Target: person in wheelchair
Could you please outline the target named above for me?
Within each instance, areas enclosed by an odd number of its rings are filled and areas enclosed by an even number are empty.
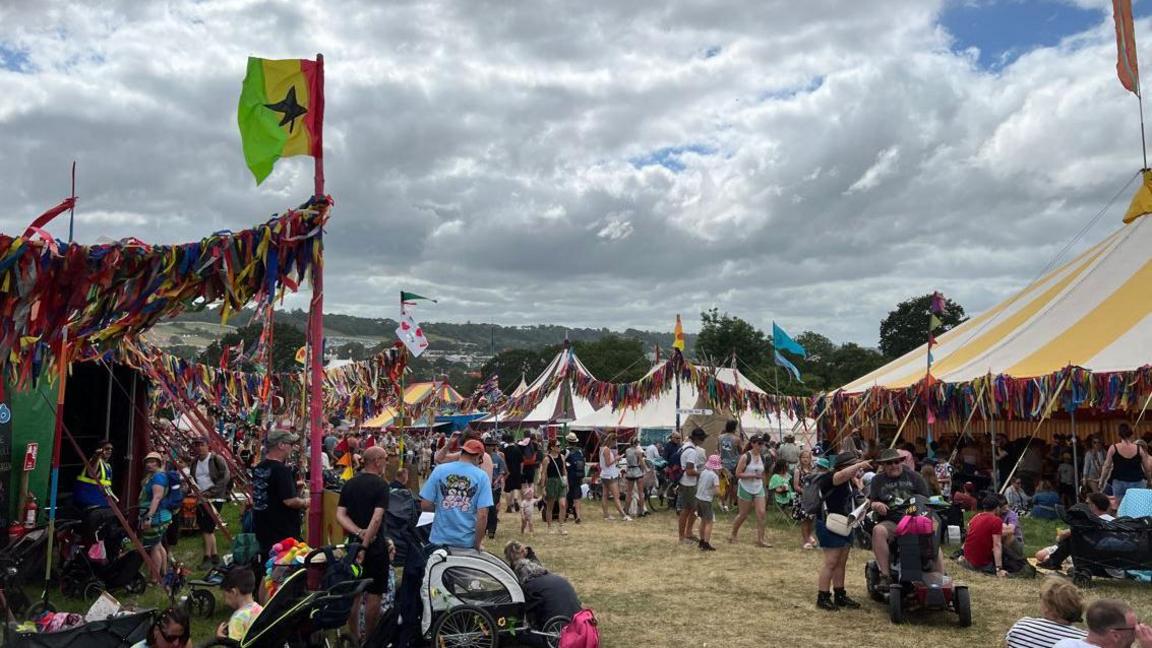
[[[900,453],[894,449],[884,449],[877,459],[878,470],[868,487],[871,511],[877,522],[872,531],[872,547],[880,573],[880,586],[890,585],[891,549],[890,542],[895,539],[897,526],[905,512],[894,504],[909,501],[917,494],[925,498],[931,497],[927,485],[920,475],[906,466]],[[943,574],[943,561],[938,551],[935,561],[935,569]],[[939,523],[934,519],[934,526]]]

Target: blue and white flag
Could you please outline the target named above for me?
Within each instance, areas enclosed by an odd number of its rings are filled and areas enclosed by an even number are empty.
[[[800,373],[797,367],[791,362],[777,351],[774,351],[774,356],[775,364],[784,368],[798,381],[802,383],[803,381],[800,376]]]

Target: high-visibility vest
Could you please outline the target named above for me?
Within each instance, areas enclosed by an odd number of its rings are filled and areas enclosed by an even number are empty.
[[[98,460],[96,468],[99,476],[97,480],[88,476],[87,471],[82,471],[76,481],[109,488],[112,486],[111,477],[111,466],[102,460]]]

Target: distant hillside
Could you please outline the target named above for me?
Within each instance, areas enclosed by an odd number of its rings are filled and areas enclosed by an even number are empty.
[[[606,328],[569,328],[557,325],[506,326],[484,323],[423,322],[423,328],[434,349],[446,352],[474,353],[488,355],[511,349],[544,347],[562,342],[566,336],[573,341],[596,341],[610,333],[640,340],[647,349],[657,345],[666,351],[671,348],[672,332],[631,330],[613,331]],[[248,324],[252,316],[251,311],[243,311],[230,318],[228,327],[220,327],[218,312],[208,310],[197,313],[186,313],[169,322],[156,326],[150,335],[153,342],[166,347],[179,345],[201,348],[236,327]],[[368,349],[382,343],[391,344],[395,337],[396,321],[388,318],[373,319],[340,314],[324,314],[325,332],[331,346],[357,341]],[[288,324],[303,331],[307,326],[307,313],[301,310],[275,312],[275,321]],[[686,335],[687,346],[691,349],[695,335]]]

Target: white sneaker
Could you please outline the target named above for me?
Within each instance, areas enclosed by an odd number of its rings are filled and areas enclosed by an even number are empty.
[[[633,521],[633,518],[628,515],[624,515],[622,519],[622,520],[627,522],[629,521]]]

